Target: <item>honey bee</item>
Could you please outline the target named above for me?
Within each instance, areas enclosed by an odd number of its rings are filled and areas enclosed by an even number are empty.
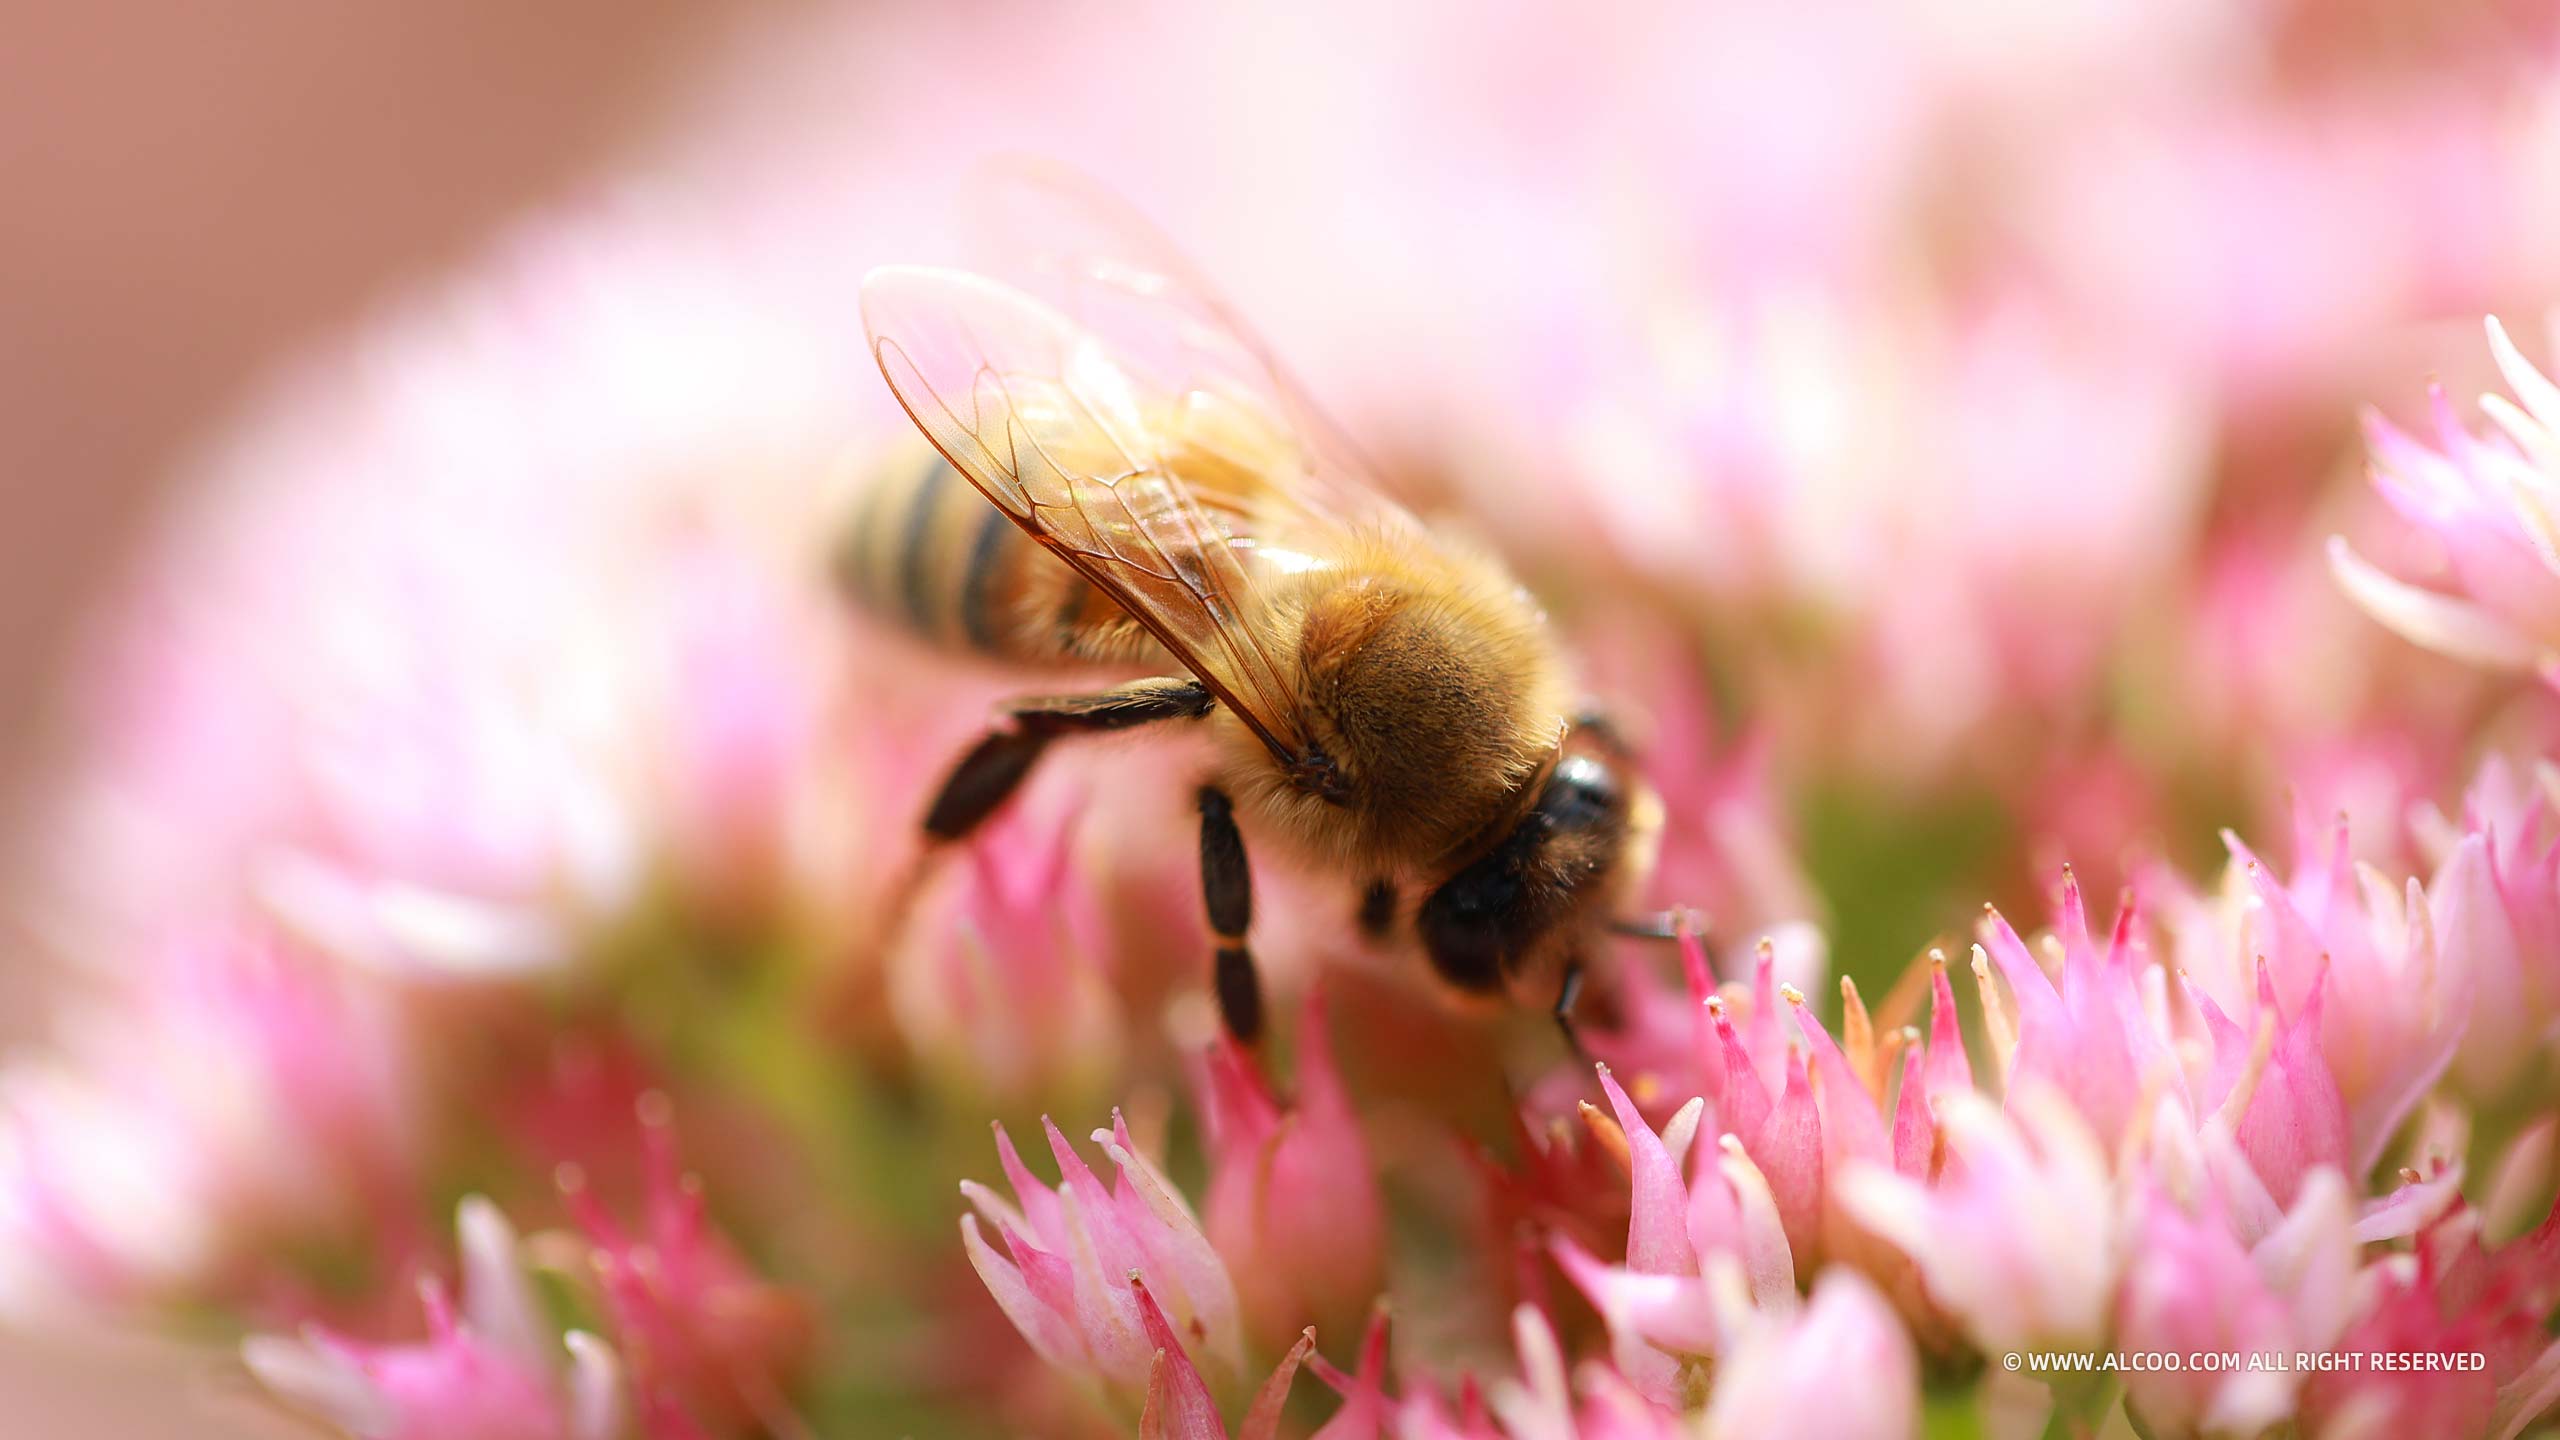
[[[861,307],[874,359],[934,453],[868,494],[839,558],[842,582],[861,602],[928,637],[1031,668],[1143,667],[1152,676],[1097,691],[1021,699],[952,767],[921,821],[930,842],[963,838],[1006,801],[1056,740],[1157,724],[1207,727],[1217,759],[1197,790],[1203,893],[1215,947],[1214,992],[1227,1029],[1246,1043],[1260,1035],[1264,1006],[1249,944],[1254,900],[1243,835],[1267,838],[1363,889],[1359,921],[1375,938],[1410,937],[1440,977],[1464,993],[1545,1002],[1567,1030],[1586,961],[1606,933],[1667,934],[1664,920],[1614,921],[1649,872],[1661,809],[1609,727],[1571,709],[1567,669],[1548,615],[1494,558],[1435,534],[1380,491],[1358,453],[1170,245],[1120,204],[1070,176],[1014,169],[984,179],[1007,280],[953,269],[887,266],[865,277]]]

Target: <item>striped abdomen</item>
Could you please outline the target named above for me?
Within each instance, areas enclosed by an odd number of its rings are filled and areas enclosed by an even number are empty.
[[[902,450],[865,488],[856,503],[852,524],[836,550],[838,587],[866,610],[935,644],[1031,665],[1134,660],[1163,654],[1122,609],[1031,538],[931,448],[919,452]]]

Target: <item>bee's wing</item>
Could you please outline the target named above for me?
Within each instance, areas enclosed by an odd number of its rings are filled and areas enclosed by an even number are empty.
[[[982,166],[972,176],[968,199],[985,273],[1022,288],[1105,341],[1133,374],[1157,394],[1188,398],[1204,432],[1230,407],[1252,414],[1282,445],[1263,455],[1259,477],[1275,494],[1258,497],[1267,524],[1274,508],[1344,524],[1413,525],[1412,517],[1380,490],[1369,462],[1175,245],[1134,209],[1090,179],[1053,163],[1011,156]]]
[[[1102,338],[1020,291],[963,271],[888,266],[864,281],[861,306],[875,358],[891,388],[916,424],[961,473],[1039,542],[1075,568],[1143,624],[1283,759],[1296,759],[1307,747],[1278,670],[1246,619],[1252,598],[1246,563],[1235,547],[1242,516],[1258,503],[1250,484],[1194,486],[1170,463],[1186,442],[1160,432],[1164,416],[1202,414],[1189,392],[1164,393],[1138,376]]]

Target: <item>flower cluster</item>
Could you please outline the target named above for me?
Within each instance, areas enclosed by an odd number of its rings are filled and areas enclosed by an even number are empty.
[[[2341,538],[2331,540],[2331,561],[2341,582],[2376,618],[2416,643],[2486,667],[2549,670],[2554,635],[2560,635],[2560,529],[2555,529],[2554,505],[2560,491],[2560,389],[2519,350],[2494,317],[2487,324],[2492,354],[2515,399],[2491,393],[2480,404],[2495,428],[2483,435],[2465,427],[2440,384],[2430,391],[2429,438],[2415,437],[2376,413],[2366,417],[2375,488],[2402,522],[2434,542],[2434,561],[2453,593],[2414,586],[2379,569]]]
[[[585,1238],[546,1234],[526,1243],[498,1207],[478,1195],[463,1201],[457,1219],[461,1305],[432,1274],[418,1283],[428,1333],[415,1341],[362,1340],[316,1320],[304,1323],[299,1337],[253,1336],[242,1347],[248,1367],[279,1397],[350,1434],[507,1440],[689,1440],[748,1428],[786,1429],[793,1425],[784,1390],[805,1350],[806,1324],[800,1299],[756,1276],[705,1218],[702,1182],[680,1168],[664,1096],[652,1094],[642,1104],[643,1221],[628,1231],[590,1190],[583,1171],[564,1164],[559,1184]],[[601,1331],[552,1332],[529,1267],[546,1248],[557,1258],[568,1282],[592,1287],[602,1314]]]
[[[488,1436],[495,1440],[623,1440],[632,1418],[615,1350],[592,1335],[574,1330],[556,1338],[543,1333],[537,1302],[520,1258],[518,1235],[497,1208],[476,1197],[463,1203],[457,1220],[464,1276],[460,1311],[442,1284],[429,1280],[420,1289],[429,1334],[416,1343],[365,1344],[314,1327],[298,1339],[259,1337],[246,1342],[243,1355],[251,1370],[279,1396],[348,1433],[417,1440],[446,1435]]]
[[[63,1302],[111,1304],[188,1294],[213,1276],[254,1284],[275,1246],[337,1233],[398,1235],[422,1147],[409,1040],[389,998],[266,925],[244,924],[166,938],[146,950],[143,964],[64,1017],[59,1050],[13,1069],[0,1103],[0,1308],[26,1316]]]
[[[1923,961],[1930,1024],[1879,1034],[1851,983],[1844,1043],[1821,1024],[1762,942],[1749,980],[1718,988],[1692,936],[1686,992],[1641,991],[1625,1035],[1681,1036],[1625,1081],[1603,1064],[1581,1122],[1626,1185],[1623,1227],[1597,1256],[1573,1226],[1551,1225],[1541,1245],[1609,1334],[1577,1386],[1564,1380],[1553,1305],[1521,1310],[1521,1378],[1470,1421],[1453,1421],[1427,1373],[1373,1418],[1349,1403],[1334,1423],[1367,1434],[1645,1435],[1687,1433],[1801,1432],[1807,1391],[1852,1364],[1860,1409],[1830,1409],[1824,1434],[1898,1435],[1916,1423],[1921,1370],[2006,1354],[2117,1359],[2122,1393],[2056,1381],[2040,1403],[2078,1424],[2119,1403],[2153,1435],[2229,1434],[2455,1413],[2458,1433],[2513,1434],[2560,1394],[2560,1347],[2539,1329],[2560,1295],[2560,1208],[2539,1222],[2524,1208],[2549,1195],[2550,1125],[2475,1152],[2446,1116],[2533,1107],[2510,1088],[2539,1047],[2466,1046],[2484,986],[2499,990],[2498,1033],[2542,1037],[2555,1012],[2519,969],[2551,953],[2514,939],[2549,907],[2522,862],[2490,867],[2491,835],[2539,814],[2502,765],[2487,766],[2435,876],[2400,886],[2351,865],[2346,834],[2306,827],[2293,876],[2282,878],[2235,838],[2227,881],[2211,895],[2154,874],[2128,894],[2102,945],[2066,869],[2054,927],[2031,940],[1987,908],[1972,949],[1973,1015],[1964,1021],[1942,951]],[[1232,1311],[1156,1305],[1145,1282],[1182,1297],[1318,1284],[1371,1249],[1377,1200],[1315,1007],[1302,1039],[1300,1124],[1309,1163],[1243,1156],[1258,1203],[1303,1217],[1314,1243],[1275,1255],[1263,1233],[1196,1224],[1119,1125],[1099,1133],[1151,1224],[1114,1243],[1009,1218],[1010,1269],[963,1225],[1000,1299],[1054,1267],[1048,1307],[1005,1306],[1045,1356],[1140,1403],[1173,1365],[1195,1435],[1223,1434],[1199,1374],[1235,1375]],[[1229,1046],[1206,1056],[1212,1136],[1232,1135],[1234,1090],[1271,1105],[1250,1062]],[[1050,1204],[1105,1192],[1052,1130],[1067,1183],[1052,1197],[999,1145],[1018,1192]],[[2494,1226],[2464,1204],[2461,1177],[2475,1160],[2506,1177]],[[1130,1257],[1124,1286],[1070,1278],[1059,1254]],[[2396,1188],[2368,1195],[2358,1181],[2401,1146],[2411,1162]],[[1213,1141],[1212,1207],[1238,1183],[1238,1153]],[[1311,1311],[1303,1307],[1253,1331],[1274,1352]],[[2161,1368],[2135,1356],[2239,1356],[2225,1367]],[[2457,1054],[2497,1082],[2486,1091],[2451,1076]],[[2413,1108],[2431,1094],[2437,1108],[2409,1139]],[[1190,1317],[1172,1328],[1134,1324],[1130,1314]],[[1607,1213],[1589,1190],[1553,1198]]]
[[[1552,1307],[1524,1306],[1518,1336],[1524,1380],[1454,1421],[1427,1375],[1360,1433],[1662,1434],[1786,1424],[1823,1363],[1858,1356],[1862,1412],[1833,1412],[1831,1434],[1892,1435],[1915,1423],[1921,1365],[2000,1355],[2118,1357],[2122,1394],[2057,1381],[2042,1403],[2081,1424],[2119,1403],[2152,1435],[2233,1434],[2459,1416],[2455,1433],[2513,1434],[2560,1395],[2560,1349],[2537,1328],[2560,1298],[2560,1208],[2536,1222],[2554,1176],[2545,1051],[2559,1017],[2544,970],[2553,954],[2553,782],[2489,759],[2456,817],[2419,817],[2430,872],[2396,879],[2354,857],[2349,822],[2297,823],[2289,869],[2228,835],[2224,877],[2202,889],[2157,863],[2135,876],[2101,942],[2077,878],[2063,869],[2054,926],[2031,938],[1986,906],[1971,951],[1971,1017],[1934,948],[1887,1004],[1928,1022],[1880,1030],[1852,981],[1836,1040],[1799,989],[1822,969],[1763,936],[1723,986],[1695,934],[1680,936],[1688,985],[1673,992],[1630,975],[1617,1026],[1590,1039],[1631,1073],[1600,1066],[1579,1119],[1627,1187],[1605,1258],[1585,1242],[1595,1227],[1547,1216],[1542,1246],[1610,1336],[1576,1388],[1564,1382]],[[1300,1287],[1364,1253],[1376,1228],[1366,1160],[1330,1058],[1321,1007],[1302,1027],[1300,1085],[1309,1165],[1253,1164],[1259,1199],[1305,1216],[1331,1246],[1272,1255],[1256,1233],[1211,1227],[1225,1285]],[[1213,1210],[1237,1182],[1235,1095],[1272,1123],[1258,1069],[1230,1045],[1207,1051]],[[1545,1153],[1524,1154],[1496,1183],[1603,1219],[1613,1208]],[[2473,1166],[2492,1173],[2501,1214],[2487,1221],[2462,1199]],[[2240,1356],[2224,1368],[2159,1368],[2131,1356]],[[1302,1307],[1254,1334],[1274,1350],[1309,1312]],[[1533,1113],[1582,1087],[1560,1075],[1530,1097]],[[2402,1155],[2397,1188],[2367,1194],[2361,1181]],[[1198,1344],[1232,1374],[1229,1340]],[[1119,1368],[1131,1395],[1142,1373],[1134,1353]]]

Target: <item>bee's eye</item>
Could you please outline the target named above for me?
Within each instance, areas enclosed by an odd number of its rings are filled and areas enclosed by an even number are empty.
[[[1537,809],[1562,828],[1573,829],[1617,808],[1620,802],[1620,787],[1610,767],[1594,757],[1576,754],[1563,758],[1550,778]]]

